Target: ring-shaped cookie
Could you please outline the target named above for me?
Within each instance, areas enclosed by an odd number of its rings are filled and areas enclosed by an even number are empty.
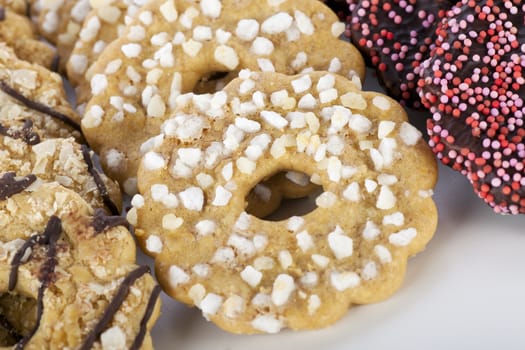
[[[186,92],[215,91],[218,77],[218,85],[223,86],[225,81],[234,77],[243,68],[292,74],[306,70],[327,70],[360,79],[364,78],[364,64],[357,50],[350,44],[337,38],[345,29],[332,11],[319,1],[264,1],[206,0],[198,2],[191,1],[155,0],[142,7],[120,37],[107,47],[89,71],[92,97],[87,106],[82,121],[82,128],[90,144],[101,156],[101,162],[108,174],[119,181],[127,192],[134,192],[136,187],[136,174],[140,157],[151,147],[151,142],[142,145],[149,137],[159,134],[159,126],[182,101],[177,97]],[[216,101],[212,101],[208,113],[213,114]]]
[[[222,328],[235,333],[276,332],[285,327],[296,329],[320,328],[334,322],[345,314],[349,306],[383,300],[398,288],[404,275],[407,258],[422,250],[433,234],[437,223],[437,212],[431,196],[436,179],[436,162],[419,131],[409,124],[404,110],[393,100],[379,93],[359,91],[349,80],[331,73],[315,72],[297,76],[242,71],[239,77],[209,99],[223,95],[216,117],[210,117],[200,104],[189,101],[164,123],[157,147],[145,154],[138,176],[139,195],[134,196],[128,218],[134,226],[139,243],[156,261],[156,276],[167,293],[178,300],[199,307],[205,316]],[[246,194],[261,180],[272,174],[289,170],[306,173],[324,188],[316,200],[317,208],[304,216],[273,222],[259,219],[245,212]],[[271,104],[271,94],[286,92],[297,104]]]
[[[0,178],[0,245],[2,249],[0,260],[0,312],[2,334],[6,334],[0,345],[13,348],[58,349],[70,348],[81,349],[103,348],[152,349],[150,330],[160,311],[159,290],[147,267],[135,265],[135,246],[132,236],[125,227],[125,219],[119,216],[108,217],[98,210],[93,213],[91,207],[76,194],[55,183],[28,183],[28,177]]]

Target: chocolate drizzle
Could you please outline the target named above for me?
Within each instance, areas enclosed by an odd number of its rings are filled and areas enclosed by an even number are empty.
[[[52,216],[49,220],[44,232],[41,234],[31,236],[18,250],[15,254],[11,262],[11,268],[8,286],[8,290],[11,291],[16,287],[18,276],[18,267],[25,262],[24,258],[26,251],[36,245],[49,245],[48,254],[48,260],[42,267],[40,272],[41,274],[41,280],[42,284],[46,284],[50,281],[45,280],[50,274],[49,270],[54,270],[54,266],[56,263],[54,256],[56,252],[56,242],[62,231],[61,221],[57,216]]]
[[[16,178],[16,174],[13,172],[6,172],[0,179],[0,200],[5,200],[16,194],[20,193],[29,187],[32,183],[36,181],[36,176],[32,174],[26,176],[19,179]]]
[[[25,120],[22,128],[18,130],[13,128],[5,128],[0,122],[0,135],[7,136],[16,139],[20,139],[24,142],[29,145],[35,145],[41,142],[40,136],[37,133],[33,131],[33,120]]]
[[[0,21],[4,21],[6,17],[5,9],[4,7],[0,7]]]
[[[121,215],[115,203],[111,199],[109,195],[108,190],[99,173],[94,167],[93,163],[88,146],[82,144],[81,147],[84,160],[88,168],[88,171],[92,176],[98,189],[103,200],[104,205],[106,206],[113,215]]]
[[[8,290],[11,291],[15,288],[18,276],[18,268],[22,263],[27,250],[31,248],[36,244],[48,246],[46,255],[46,259],[40,268],[39,280],[41,284],[38,290],[37,307],[37,319],[35,325],[31,331],[16,343],[14,349],[17,350],[23,349],[27,342],[32,338],[39,328],[44,309],[43,299],[45,291],[52,279],[57,262],[56,256],[57,252],[56,244],[62,231],[61,219],[53,215],[49,220],[46,228],[42,234],[31,236],[16,253],[11,263],[11,270],[9,280]]]
[[[0,90],[12,97],[23,104],[29,108],[48,115],[68,125],[77,131],[81,132],[80,125],[73,120],[68,116],[53,109],[39,102],[30,99],[26,97],[16,90],[10,86],[4,81],[0,79]]]
[[[94,229],[96,234],[100,234],[110,228],[118,226],[123,226],[128,227],[129,225],[128,221],[122,216],[107,216],[103,210],[98,207],[95,211],[93,219],[91,225]]]
[[[116,293],[104,312],[101,318],[92,330],[88,334],[85,339],[83,344],[79,348],[78,350],[88,350],[92,348],[94,343],[99,337],[103,330],[107,328],[108,325],[127,297],[129,293],[130,288],[137,279],[149,272],[149,267],[145,266],[140,266],[134,270],[127,276],[125,277]]]
[[[161,291],[160,285],[156,285],[152,291],[143,317],[140,323],[140,328],[138,333],[129,349],[132,350],[138,350],[142,344],[147,330],[147,324],[152,315],[154,308]]]

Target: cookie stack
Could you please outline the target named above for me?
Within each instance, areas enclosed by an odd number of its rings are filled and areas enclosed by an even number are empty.
[[[402,284],[407,258],[422,250],[434,233],[438,216],[431,196],[436,180],[436,163],[420,132],[408,123],[406,114],[397,102],[380,94],[360,90],[365,71],[364,61],[355,46],[339,39],[346,27],[324,3],[312,0],[298,2],[282,0],[252,1],[223,0],[75,1],[38,1],[30,12],[41,34],[58,48],[60,67],[75,88],[80,118],[70,109],[51,117],[58,130],[69,129],[81,143],[84,139],[98,153],[103,169],[133,199],[127,217],[144,252],[155,258],[157,277],[164,291],[175,299],[201,309],[205,318],[233,333],[275,333],[284,328],[301,329],[321,328],[338,320],[350,306],[384,300]],[[52,169],[73,168],[75,148],[92,176],[83,180],[72,178],[68,169],[50,179],[31,172],[9,175],[10,187],[32,192],[35,182],[53,181],[92,196],[89,207],[98,208],[86,234],[97,237],[101,225],[109,236],[119,219],[98,219],[104,209],[115,211],[112,182],[94,168],[88,148],[71,141],[63,147],[41,135],[36,122],[3,132],[11,139],[43,139],[35,145],[20,145],[37,154],[34,167],[47,175]],[[281,198],[301,197],[318,190],[316,209],[308,214],[273,222],[264,218],[279,206]],[[27,108],[28,91],[9,94],[13,87],[6,85],[6,97]],[[99,341],[121,339],[122,325],[94,327],[112,333]],[[139,335],[144,336],[149,309],[133,313],[142,317]],[[56,109],[61,92],[45,103],[47,110]],[[93,183],[92,192],[76,183]],[[43,233],[40,240],[48,242],[50,233]],[[64,158],[62,148],[71,150]],[[25,77],[20,84],[31,85]]]
[[[49,46],[24,33],[28,19],[18,22],[15,13],[2,7],[3,18],[0,51],[0,252],[1,294],[0,299],[1,346],[45,348],[152,348],[149,331],[158,316],[160,305],[158,298],[160,290],[149,273],[149,268],[135,265],[135,244],[124,219],[120,215],[122,201],[118,184],[104,175],[93,162],[93,153],[85,143],[80,127],[80,117],[69,105],[63,87],[62,77],[48,70]]]

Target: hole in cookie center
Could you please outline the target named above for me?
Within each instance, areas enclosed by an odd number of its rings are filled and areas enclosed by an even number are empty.
[[[246,198],[246,212],[259,218],[268,221],[277,221],[284,220],[293,216],[302,216],[311,212],[316,209],[315,199],[322,191],[322,187],[311,182],[310,177],[305,173],[293,171],[281,171],[261,181],[255,186],[250,191]]]
[[[37,313],[37,302],[35,299],[14,293],[5,293],[0,296],[0,346],[3,347],[13,346],[21,339],[32,331],[36,323]]]
[[[201,77],[194,87],[193,92],[197,94],[213,93],[220,90],[224,88],[224,86],[232,80],[237,76],[237,72],[233,72],[225,71],[227,72],[219,71],[215,71],[207,74]]]

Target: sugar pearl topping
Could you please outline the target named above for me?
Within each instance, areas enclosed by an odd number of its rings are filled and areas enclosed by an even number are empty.
[[[415,139],[404,134],[406,115],[397,103],[384,96],[358,90],[352,82],[340,76],[319,72],[295,76],[244,71],[222,90],[226,96],[218,117],[209,117],[194,99],[178,109],[166,123],[173,126],[159,138],[160,143],[144,156],[138,178],[141,195],[133,200],[137,216],[136,235],[151,248],[148,253],[156,257],[165,290],[175,298],[199,306],[206,317],[222,327],[240,329],[244,332],[276,332],[285,327],[298,327],[291,315],[312,315],[322,320],[334,299],[342,300],[341,309],[356,301],[352,295],[366,295],[378,280],[387,281],[397,273],[409,255],[421,250],[433,233],[436,217],[432,199],[418,193],[431,190],[435,183],[435,161],[419,133]],[[317,209],[304,217],[296,216],[277,222],[265,221],[245,212],[245,196],[259,181],[285,168],[310,175],[325,190],[316,198]],[[182,139],[176,129],[187,127],[182,123],[169,123],[179,117],[201,118],[209,127],[195,139]],[[244,103],[252,103],[255,96],[262,96],[266,104],[253,106],[240,117],[236,112]],[[312,107],[303,108],[282,101],[289,98],[297,101],[308,95],[315,101]],[[332,88],[338,96],[329,102],[321,102],[320,95]],[[170,216],[168,228],[149,216],[152,212],[157,217]],[[188,173],[173,172],[180,160],[184,162]],[[168,196],[175,196],[181,203],[175,208],[169,205]],[[309,86],[296,93],[299,81]],[[376,170],[374,157],[381,159],[382,166]],[[249,81],[250,92],[238,92]],[[343,96],[349,92],[358,96],[350,99]],[[206,266],[206,274],[202,274],[202,265]]]
[[[525,129],[523,119],[524,113],[525,79],[523,75],[525,64],[525,30],[522,24],[525,13],[525,6],[519,1],[473,1],[463,0],[451,10],[439,30],[435,48],[430,57],[424,64],[419,84],[422,100],[431,110],[433,117],[428,123],[429,143],[440,160],[468,177],[478,195],[497,212],[514,214],[525,213]]]
[[[451,2],[447,0],[414,0],[410,1],[398,0],[390,1],[363,0],[359,1],[352,1],[350,6],[352,10],[349,26],[349,33],[354,43],[365,55],[376,70],[380,81],[390,95],[406,104],[417,108],[422,106],[416,90],[421,62],[425,60],[433,47],[435,36],[435,28],[445,14],[447,9],[451,7]]]
[[[96,115],[90,114],[82,124],[86,137],[95,150],[102,154],[107,152],[106,148],[118,151],[125,156],[113,160],[121,163],[110,167],[111,175],[122,182],[135,175],[142,152],[138,152],[142,144],[160,131],[159,127],[165,119],[172,115],[172,111],[187,103],[198,103],[209,117],[221,117],[223,100],[220,95],[211,95],[244,69],[295,74],[305,70],[328,70],[354,79],[358,83],[364,74],[364,63],[354,46],[332,35],[332,24],[338,21],[337,16],[321,3],[311,0],[300,2],[284,1],[275,6],[261,7],[258,1],[226,1],[209,0],[196,3],[192,1],[154,0],[135,10],[132,17],[122,11],[117,22],[128,24],[115,34],[114,25],[104,32],[104,22],[97,31],[98,37],[115,35],[110,49],[103,51],[95,64],[91,65],[93,54],[76,52],[69,65],[79,82],[85,79],[86,94],[79,98],[87,102],[86,111],[94,111],[93,106],[98,106]],[[252,112],[258,106],[266,102],[254,94],[253,99],[234,106],[240,118]],[[338,98],[333,89],[326,89],[318,98],[321,103],[328,103]],[[285,115],[277,116],[268,110],[267,118],[278,127],[284,127]],[[252,83],[248,79],[238,88],[241,95],[252,94]],[[299,102],[284,95],[280,102],[290,110]],[[246,133],[255,126],[244,123],[239,119],[239,130]],[[314,48],[317,41],[326,42],[329,49],[321,51]],[[84,50],[91,48],[91,40],[77,43]],[[296,89],[305,89],[307,81],[299,81]],[[243,169],[248,172],[251,165],[243,161]],[[315,102],[307,98],[301,104],[311,105]],[[126,129],[124,134],[113,131]],[[109,131],[112,137],[104,136]]]

